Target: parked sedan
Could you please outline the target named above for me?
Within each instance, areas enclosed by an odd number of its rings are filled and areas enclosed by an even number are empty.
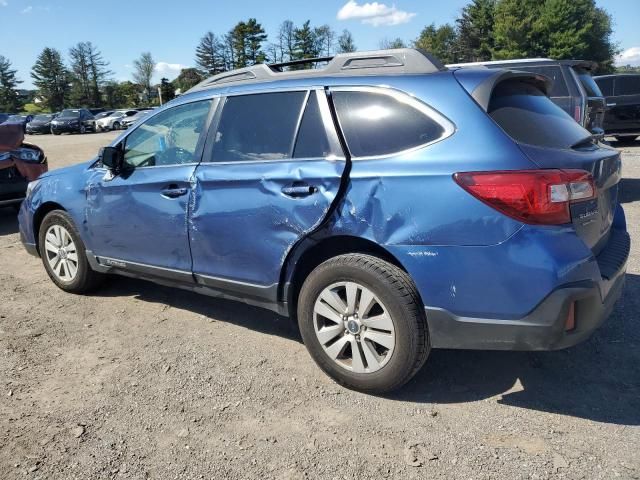
[[[87,109],[81,108],[83,109],[66,109],[62,111],[58,117],[51,122],[51,131],[54,135],[58,135],[62,133],[80,133],[84,134],[88,131],[96,132],[96,123],[92,114]]]
[[[127,129],[139,120],[145,117],[150,114],[154,110],[143,110],[136,113],[137,114],[127,117],[122,118],[121,129]]]
[[[26,134],[46,134],[51,133],[51,122],[56,118],[58,114],[42,114],[34,117],[26,126]]]
[[[33,115],[29,114],[27,115],[11,115],[5,122],[5,123],[12,124],[17,124],[22,126],[23,132],[27,131],[26,130],[26,125],[33,119]]]
[[[122,128],[122,124],[123,120],[129,117],[136,115],[138,112],[138,110],[130,109],[132,110],[120,110],[114,111],[111,115],[101,118],[97,120],[96,125],[98,131],[114,130],[118,130]]]

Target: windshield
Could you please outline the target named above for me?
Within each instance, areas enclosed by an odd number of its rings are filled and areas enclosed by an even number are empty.
[[[115,112],[111,115],[109,116],[115,118],[119,118],[125,115],[125,113],[120,111],[119,112]]]
[[[580,68],[573,68],[587,94],[590,97],[603,97],[602,93],[591,75],[587,70]]]
[[[63,110],[60,115],[59,117],[62,118],[78,118],[80,115],[80,110],[73,110],[67,109],[69,110]]]
[[[38,116],[34,117],[34,121],[48,121],[52,119],[53,117],[53,115],[36,115]]]
[[[512,138],[517,142],[537,146],[552,148],[569,148],[583,142],[591,137],[590,133],[579,125],[575,120],[554,103],[535,86],[521,81],[511,81],[499,84],[492,94],[488,112],[495,122]]]

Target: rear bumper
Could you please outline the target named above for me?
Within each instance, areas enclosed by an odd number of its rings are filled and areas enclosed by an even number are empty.
[[[587,281],[565,286],[555,290],[526,316],[516,319],[476,318],[458,316],[443,309],[426,307],[426,312],[432,348],[503,350],[553,350],[573,346],[587,339],[604,321],[610,314],[622,293],[625,280],[626,265],[630,248],[629,235],[620,229],[612,240],[609,247],[597,259],[602,275],[600,282]],[[575,308],[575,328],[566,331],[566,321],[573,304]]]

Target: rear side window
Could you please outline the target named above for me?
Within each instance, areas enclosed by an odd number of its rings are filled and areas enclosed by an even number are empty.
[[[213,162],[291,159],[296,130],[305,98],[307,92],[279,92],[275,93],[234,96],[227,98],[216,135],[213,153]]]
[[[331,153],[326,131],[322,119],[317,97],[315,92],[311,92],[300,126],[294,151],[294,158],[323,158],[328,157]]]
[[[517,142],[537,146],[553,148],[569,148],[590,138],[590,133],[582,127],[572,118],[533,85],[519,81],[512,81],[499,84],[494,90],[489,106],[488,112],[495,122],[512,138]]]
[[[573,68],[587,94],[590,97],[599,97],[603,96],[601,91],[591,75],[587,70],[580,68]]]
[[[380,156],[396,153],[432,142],[443,136],[444,132],[443,126],[413,106],[395,97],[386,94],[362,91],[334,91],[332,95],[338,118],[350,151],[354,157]]]
[[[640,95],[640,76],[619,76],[616,81],[616,95]]]
[[[614,77],[608,77],[606,78],[602,78],[595,80],[601,91],[604,97],[614,96]]]

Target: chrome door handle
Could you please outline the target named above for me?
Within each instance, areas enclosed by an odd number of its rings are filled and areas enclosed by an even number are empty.
[[[282,190],[283,194],[292,197],[301,197],[308,196],[313,194],[317,191],[316,187],[304,184],[302,185],[291,185],[283,187]]]
[[[177,198],[184,195],[188,193],[188,188],[184,187],[180,188],[171,186],[161,191],[161,195],[167,198]]]
[[[617,105],[617,103],[607,103],[607,107],[613,107]]]

